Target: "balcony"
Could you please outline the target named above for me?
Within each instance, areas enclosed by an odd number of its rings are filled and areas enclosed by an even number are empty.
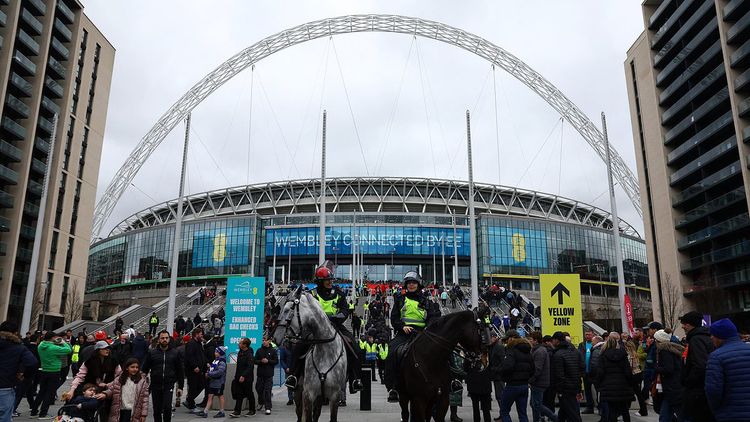
[[[730,59],[730,65],[732,68],[745,67],[750,61],[750,40],[749,40],[743,44],[739,47],[731,54]]]
[[[63,61],[67,61],[69,55],[69,51],[54,35],[51,39],[51,50],[52,54],[57,53],[55,57]]]
[[[750,13],[747,13],[739,19],[727,32],[727,44],[733,44],[734,42],[744,38],[747,34],[750,29]]]
[[[56,18],[54,24],[54,28],[57,32],[66,42],[70,42],[72,38],[72,31],[69,29],[67,27],[63,22]]]
[[[745,99],[738,104],[738,113],[740,117],[747,117],[747,116],[750,112],[750,97]]]
[[[686,248],[691,247],[709,240],[750,226],[750,216],[745,212],[742,214],[731,218],[722,222],[713,225],[689,235],[684,239],[678,242],[678,249],[682,250]]]
[[[44,130],[48,135],[52,135],[54,126],[53,123],[43,117],[40,116],[38,119],[38,127]]]
[[[10,169],[4,165],[0,164],[0,182],[4,182],[5,184],[9,184],[16,185],[18,182],[18,173]]]
[[[47,113],[48,117],[52,117],[55,114],[59,114],[60,110],[60,108],[54,101],[50,99],[43,95],[41,103],[43,110],[45,110],[49,113]]]
[[[62,98],[63,94],[64,94],[63,87],[53,79],[50,77],[45,78],[45,86],[50,94],[55,98]]]
[[[739,162],[734,162],[734,163],[714,173],[695,184],[685,189],[676,195],[676,199],[673,202],[673,206],[676,207],[682,203],[704,192],[722,182],[740,173],[740,166]]]
[[[692,6],[697,2],[694,0],[687,0],[682,3],[669,17],[666,22],[662,25],[652,38],[651,47],[653,50],[661,48],[669,39],[668,35],[672,33],[672,30],[679,27],[675,25],[691,6]]]
[[[14,204],[14,196],[4,191],[0,190],[0,208],[12,208]]]
[[[56,76],[55,79],[61,79],[65,78],[66,74],[66,67],[52,56],[48,56],[48,68],[53,71],[54,76]]]
[[[28,181],[27,191],[35,197],[40,198],[42,194],[43,190],[43,186],[39,183],[32,180]]]
[[[36,65],[22,53],[20,51],[16,51],[13,57],[13,62],[17,65],[16,69],[24,76],[32,76],[36,74]]]
[[[40,46],[33,38],[33,37],[26,33],[23,29],[19,28],[17,35],[18,46],[22,47],[22,49],[25,53],[29,55],[34,56],[38,55]]]
[[[39,212],[39,206],[27,201],[24,205],[24,213],[29,216],[35,218],[38,216]]]
[[[666,132],[664,143],[668,145],[676,140],[681,138],[684,133],[689,129],[700,122],[703,118],[716,109],[727,103],[729,96],[728,88],[725,87],[702,104],[696,107],[693,113],[687,116],[672,128]]]
[[[24,139],[26,135],[26,131],[23,126],[22,126],[7,116],[2,118],[2,122],[0,126],[7,134],[13,135],[14,139],[19,140]]]
[[[11,117],[23,119],[27,119],[30,114],[30,108],[22,101],[11,94],[7,94],[6,103],[8,113]]]
[[[30,12],[27,9],[23,8],[21,14],[21,18],[22,22],[26,23],[28,29],[35,35],[40,35],[43,30],[43,24]]]
[[[692,258],[688,261],[680,266],[683,273],[694,271],[709,265],[716,264],[744,257],[750,254],[750,240],[745,240],[723,248],[713,250],[704,254]]]
[[[36,149],[43,153],[48,154],[50,150],[50,144],[45,140],[39,137],[36,137],[35,140],[34,145]]]
[[[36,230],[34,227],[26,225],[22,225],[20,229],[20,236],[28,240],[32,240],[35,238],[35,234]]]
[[[668,15],[664,13],[673,6],[673,2],[667,1],[663,1],[649,19],[648,29],[653,30],[658,23],[659,22]]]
[[[32,6],[32,11],[35,15],[36,16],[44,15],[46,12],[46,8],[47,10],[45,3],[41,0],[27,0],[27,3]]]
[[[9,219],[5,217],[0,216],[0,232],[6,232],[10,231],[10,227],[11,223]]]
[[[731,137],[703,154],[699,157],[674,172],[670,177],[670,186],[674,186],[679,182],[685,178],[728,153],[735,152],[737,148],[737,144],[735,136],[731,136]]]
[[[7,15],[1,9],[0,11],[0,27],[5,27],[7,23]]]
[[[696,84],[684,95],[671,106],[662,113],[662,125],[670,125],[675,120],[683,115],[686,108],[694,102],[705,101],[706,93],[709,89],[713,88],[714,92],[718,83],[726,84],[726,80],[724,66],[722,65],[716,69]]]
[[[669,153],[667,157],[667,165],[673,165],[676,161],[694,148],[706,141],[712,139],[723,131],[728,129],[734,129],[729,126],[733,124],[733,117],[731,111],[719,117],[718,119],[706,126],[700,131]]]
[[[709,62],[716,56],[721,56],[721,44],[718,38],[718,23],[714,20],[698,33],[694,39],[671,61],[667,64],[662,71],[657,74],[656,79],[656,83],[658,87],[662,87],[672,79],[673,73],[677,72],[677,76],[683,73],[684,68],[682,64],[685,59],[691,56],[692,53],[697,53],[701,51],[697,48],[711,36],[715,37],[713,43],[692,63]]]
[[[11,84],[9,86],[14,88],[17,95],[25,97],[30,97],[32,94],[32,85],[16,73],[11,73],[10,80]]]
[[[44,176],[44,173],[45,175],[47,169],[47,165],[42,161],[38,159],[34,158],[32,158],[31,165],[30,167],[32,171],[34,171],[38,174]]]
[[[22,151],[10,143],[4,140],[0,140],[0,154],[7,159],[12,162],[20,162],[22,158]]]
[[[734,84],[734,91],[737,93],[742,92],[748,88],[750,88],[750,69],[746,70],[735,79]]]
[[[740,202],[744,202],[746,198],[744,188],[740,187],[723,195],[687,212],[675,220],[675,228],[679,229],[689,224],[714,212],[719,211],[727,207]]]
[[[673,98],[674,96],[678,101],[684,92],[691,89],[692,84],[687,83],[696,77],[704,68],[708,67],[706,62],[700,61],[700,59],[694,62],[665,89],[662,92],[659,97],[659,105],[663,107],[667,107],[674,103]],[[704,79],[714,76],[718,74],[725,75],[725,68],[723,62],[721,62],[705,75]]]
[[[18,247],[16,254],[16,259],[19,261],[28,263],[31,262],[32,254],[32,249],[22,248]],[[27,277],[28,279],[28,274]]]
[[[7,247],[5,243],[4,242],[0,242],[0,256],[6,256],[7,252]]]
[[[65,20],[68,24],[73,23],[75,17],[74,12],[61,0],[57,0],[57,8],[60,13],[58,16]]]
[[[746,12],[749,10],[750,3],[745,0],[732,0],[724,7],[723,11],[724,17],[724,21],[729,22],[735,21]]]

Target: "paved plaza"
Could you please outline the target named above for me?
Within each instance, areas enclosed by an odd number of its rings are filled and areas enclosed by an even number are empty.
[[[400,420],[400,409],[398,405],[386,402],[386,393],[385,388],[378,382],[372,384],[372,411],[359,411],[359,395],[348,396],[347,407],[339,409],[338,421],[374,422],[379,421],[392,421],[396,422]],[[271,415],[266,415],[261,411],[251,418],[244,417],[236,419],[238,421],[254,419],[260,421],[296,421],[294,406],[287,406],[287,393],[284,387],[274,387],[273,409]],[[188,413],[186,408],[182,407],[175,410],[172,420],[176,422],[196,422],[205,420]],[[466,422],[472,422],[471,401],[466,395],[463,400],[463,407],[458,408],[458,415]],[[37,421],[36,417],[29,417],[28,403],[24,400],[19,407],[20,417],[16,417],[13,421]],[[658,422],[658,415],[651,411],[648,417],[634,416],[635,409],[631,409],[631,421],[636,422]],[[598,415],[582,415],[583,422],[595,422],[599,420]],[[320,421],[329,421],[328,411],[324,406]],[[57,401],[50,409],[50,415],[54,414],[61,403]],[[492,414],[493,418],[499,415],[496,404],[493,400]],[[514,422],[518,421],[517,415],[514,408],[511,412],[511,417]],[[58,392],[68,391],[69,380]],[[216,411],[211,411],[208,420],[212,419]],[[152,421],[153,417],[150,411],[148,421]],[[531,410],[529,406],[528,414],[531,421]],[[226,416],[227,421],[233,419]]]

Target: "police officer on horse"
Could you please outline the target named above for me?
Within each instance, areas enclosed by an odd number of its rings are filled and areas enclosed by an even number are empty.
[[[386,360],[385,383],[388,390],[388,402],[398,402],[399,400],[396,384],[398,371],[397,348],[409,342],[433,320],[440,317],[440,311],[431,305],[427,295],[422,292],[422,278],[416,271],[410,271],[405,274],[403,281],[404,287],[403,293],[396,298],[390,316],[395,335],[389,344],[390,352]]]
[[[350,393],[354,394],[362,389],[362,384],[359,378],[359,364],[357,353],[352,347],[353,335],[343,324],[350,315],[349,306],[345,295],[338,286],[333,285],[334,276],[333,265],[330,261],[326,261],[316,269],[315,276],[316,288],[311,291],[312,296],[316,299],[338,333],[343,339],[347,357],[347,367]],[[309,350],[310,345],[303,342],[294,346],[292,353],[292,365],[284,385],[294,390],[297,386],[297,380],[304,368],[304,360],[300,358]]]

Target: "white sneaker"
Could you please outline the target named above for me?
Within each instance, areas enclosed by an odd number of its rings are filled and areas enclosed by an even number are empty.
[[[266,409],[265,412],[266,415],[271,415],[271,409]]]

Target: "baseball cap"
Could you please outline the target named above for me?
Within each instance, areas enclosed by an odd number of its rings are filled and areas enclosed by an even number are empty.
[[[105,349],[110,347],[110,346],[106,341],[100,340],[102,341],[97,341],[94,347],[95,350]]]

